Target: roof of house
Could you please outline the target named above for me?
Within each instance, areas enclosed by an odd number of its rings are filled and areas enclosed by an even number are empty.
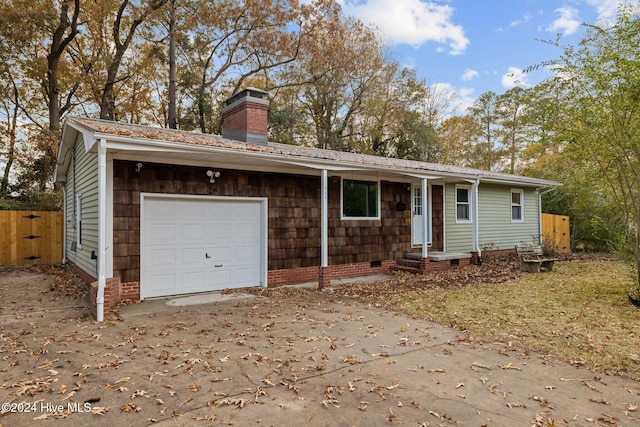
[[[156,150],[166,154],[172,150],[182,153],[191,151],[200,158],[208,153],[215,153],[217,161],[222,153],[228,157],[251,156],[256,159],[316,169],[343,170],[359,170],[397,174],[416,177],[451,179],[455,177],[460,179],[520,185],[539,188],[560,185],[556,182],[534,178],[456,166],[400,159],[269,142],[265,144],[256,144],[227,139],[217,135],[122,123],[96,119],[69,117],[65,123],[56,172],[56,180],[64,180],[69,162],[65,153],[65,149],[73,146],[79,133],[83,134],[86,151],[95,151],[95,140],[106,139],[108,150],[119,152],[132,151],[144,148],[144,152],[150,153]]]

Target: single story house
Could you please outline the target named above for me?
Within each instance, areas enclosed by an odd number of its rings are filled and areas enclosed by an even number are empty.
[[[92,285],[91,298],[98,321],[116,302],[233,288],[317,281],[324,287],[331,279],[384,272],[396,268],[424,272],[480,261],[482,247],[513,251],[516,244],[541,238],[540,194],[556,182],[473,169],[274,143],[267,141],[267,93],[249,87],[228,100],[223,112],[223,136],[219,136],[75,117],[65,121],[54,178],[64,188],[65,240],[64,261]]]

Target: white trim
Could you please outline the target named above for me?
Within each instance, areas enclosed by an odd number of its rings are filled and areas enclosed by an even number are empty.
[[[479,244],[479,202],[478,204],[479,196],[479,188],[480,180],[476,180],[472,185],[471,200],[471,210],[470,214],[472,221],[472,250],[480,256],[481,254]]]
[[[423,242],[422,247],[422,258],[428,258],[428,248],[431,232],[430,234],[431,224],[430,214],[425,207],[425,202],[428,206],[428,181],[426,177],[421,180],[421,201],[423,206],[422,210],[423,214],[422,221],[422,238]]]
[[[373,180],[361,179],[349,178],[341,177],[340,182],[340,204],[341,220],[349,221],[354,220],[381,220],[381,180]],[[349,217],[344,215],[344,183],[346,180],[353,181],[369,183],[376,183],[376,205],[376,217]]]
[[[144,300],[144,294],[143,289],[145,276],[143,271],[147,257],[142,249],[145,224],[143,220],[145,216],[145,201],[148,199],[166,199],[189,200],[197,200],[231,202],[235,201],[244,202],[259,202],[261,205],[261,223],[260,225],[262,229],[261,240],[262,255],[260,260],[261,280],[261,287],[268,287],[268,198],[257,197],[214,196],[173,194],[161,193],[146,193],[140,192],[140,254],[140,299]]]
[[[473,223],[472,206],[472,194],[471,190],[472,186],[465,184],[456,184],[454,190],[454,215],[457,223],[462,224],[469,224]],[[458,208],[457,210],[458,205],[457,194],[458,189],[467,189],[468,198],[468,202],[460,202],[468,204],[468,211],[469,219],[459,219],[458,216]]]
[[[107,153],[106,164],[106,240],[106,257],[105,261],[106,267],[106,273],[107,277],[114,277],[113,270],[113,157],[112,153]]]
[[[66,264],[67,256],[67,213],[68,209],[67,204],[67,186],[66,181],[62,187],[63,195],[63,231],[62,238],[63,242],[62,265]]]
[[[525,222],[524,213],[524,190],[516,188],[511,188],[509,202],[510,200],[510,217],[512,223],[520,223]],[[520,207],[520,219],[513,219],[513,207],[518,206]],[[513,203],[513,193],[520,193],[520,205]]]
[[[98,322],[102,322],[104,318],[104,292],[106,284],[106,277],[107,229],[107,221],[106,217],[107,211],[107,189],[107,168],[106,163],[107,143],[105,139],[98,140],[98,249],[97,269],[98,271],[98,287],[96,299],[97,312],[96,319]]]
[[[328,267],[328,173],[326,169],[323,169],[321,175],[321,267]]]
[[[443,235],[443,251],[446,252],[447,250],[447,212],[446,214],[447,208],[447,202],[446,198],[447,190],[447,184],[443,182],[442,187],[442,205],[443,211],[442,215],[443,229],[442,231]]]
[[[422,215],[428,215],[428,235],[427,244],[431,246],[433,242],[432,229],[432,221],[433,217],[432,204],[433,198],[432,194],[433,188],[433,183],[429,181],[427,189],[427,200],[422,202]],[[415,193],[416,189],[421,189],[421,182],[416,182],[412,182],[410,191],[411,195],[411,213],[412,217],[411,226],[411,242],[412,248],[420,248],[422,244],[415,241],[414,237],[415,237],[413,228],[414,226],[414,220],[413,218],[415,210]]]

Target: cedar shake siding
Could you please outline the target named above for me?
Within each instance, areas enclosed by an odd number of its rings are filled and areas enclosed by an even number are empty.
[[[135,171],[136,162],[115,159],[113,185],[113,230],[114,254],[113,261],[114,277],[119,277],[124,282],[140,281],[140,193],[250,197],[268,198],[268,269],[270,273],[277,270],[317,268],[320,264],[321,223],[320,177],[290,174],[232,170],[216,168],[221,174],[214,184],[209,183],[206,173],[208,168],[146,163],[140,172]],[[329,242],[329,266],[395,260],[411,249],[411,210],[397,210],[396,205],[399,201],[411,206],[411,195],[405,184],[385,181],[380,182],[380,220],[341,220],[340,178],[332,175],[329,179]]]

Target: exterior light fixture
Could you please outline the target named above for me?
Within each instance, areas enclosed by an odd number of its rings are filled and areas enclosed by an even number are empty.
[[[206,175],[210,178],[209,182],[211,183],[215,183],[216,178],[218,178],[220,177],[220,173],[219,171],[207,170]]]
[[[143,164],[139,162],[136,164],[135,171],[139,173],[141,170],[143,166]]]

